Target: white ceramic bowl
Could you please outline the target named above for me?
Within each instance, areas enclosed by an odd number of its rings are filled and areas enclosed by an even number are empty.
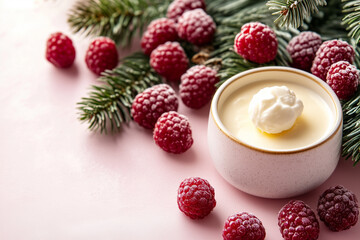
[[[314,189],[328,179],[336,167],[340,157],[342,133],[342,111],[340,103],[336,95],[325,82],[313,75],[303,71],[287,67],[261,67],[240,73],[225,81],[216,92],[212,101],[208,127],[208,141],[210,154],[217,170],[227,181],[237,188],[252,195],[269,198],[281,198],[292,197]],[[332,119],[330,123],[330,129],[319,139],[313,143],[305,146],[293,149],[275,150],[257,147],[235,137],[223,124],[219,115],[219,109],[228,96],[238,89],[251,82],[262,81],[295,81],[317,93],[331,109]]]

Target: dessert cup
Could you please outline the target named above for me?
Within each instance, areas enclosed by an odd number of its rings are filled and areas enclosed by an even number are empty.
[[[260,67],[237,74],[224,82],[216,92],[212,100],[208,126],[208,142],[210,154],[217,170],[228,182],[237,188],[252,195],[269,198],[286,198],[302,194],[317,187],[329,178],[335,169],[340,157],[342,134],[342,111],[340,103],[335,93],[324,81],[313,75],[304,71],[288,67]],[[294,83],[299,84],[319,96],[323,101],[324,106],[328,108],[331,117],[323,120],[329,122],[329,129],[319,138],[310,143],[303,146],[280,149],[275,149],[260,147],[236,137],[223,123],[220,114],[222,108],[231,94],[251,83],[268,81],[270,83],[275,80],[279,83]],[[314,118],[328,118],[324,116],[314,116]]]

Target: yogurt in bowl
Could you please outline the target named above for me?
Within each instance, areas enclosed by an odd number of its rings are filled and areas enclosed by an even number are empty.
[[[226,180],[237,188],[252,195],[270,198],[283,198],[295,196],[314,189],[328,179],[336,167],[340,156],[342,132],[342,112],[340,103],[334,92],[324,81],[309,73],[289,67],[261,67],[238,74],[224,82],[214,95],[211,106],[208,127],[208,141],[210,153],[217,170]],[[293,120],[291,126],[270,133],[255,124],[252,117],[251,101],[255,95],[263,90],[276,86],[280,86],[290,90],[298,99],[288,99],[290,96],[281,96],[277,98],[264,97],[264,101],[258,103],[261,109],[276,109],[272,114],[270,124],[280,127],[289,121],[283,121],[285,117]],[[278,108],[284,109],[289,106],[273,104],[277,101],[294,101],[301,100],[302,110],[296,117],[288,115],[295,111],[295,107],[284,113],[279,113]],[[269,117],[269,113],[263,112],[264,116]],[[274,105],[265,106],[270,103]]]

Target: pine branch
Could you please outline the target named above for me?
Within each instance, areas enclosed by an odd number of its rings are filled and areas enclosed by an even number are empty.
[[[164,16],[170,0],[163,1],[157,0],[87,0],[85,1],[78,1],[70,11],[68,19],[68,22],[75,33],[80,32],[94,36],[105,36],[109,37],[122,46],[127,46],[136,32],[142,33],[143,29],[152,19]]]
[[[88,97],[82,98],[82,101],[78,103],[80,112],[80,120],[89,124],[89,129],[106,133],[109,126],[111,127],[111,132],[115,132],[116,130],[120,130],[122,123],[129,122],[131,118],[130,111],[133,98],[139,93],[151,86],[162,82],[161,78],[150,66],[148,57],[141,53],[136,53],[124,59],[121,65],[113,70],[104,72],[100,78],[103,83],[101,86],[93,85]]]
[[[351,157],[355,166],[360,160],[360,91],[354,97],[346,102],[343,106],[343,118],[344,116],[343,123],[344,121],[343,130],[343,141],[342,145],[343,147],[342,152],[342,156],[347,159]]]
[[[342,2],[346,2],[343,7],[343,12],[347,14],[346,15],[343,19],[343,23],[348,25],[347,30],[350,30],[349,35],[350,37],[355,39],[356,43],[360,43],[360,1],[358,0],[342,0]]]
[[[275,10],[274,15],[278,15],[277,20],[276,18],[275,23],[280,23],[280,26],[288,28],[290,27],[299,28],[303,23],[306,18],[319,11],[319,6],[323,6],[327,4],[325,0],[275,0],[273,1],[268,1],[266,5],[268,6],[270,10]]]

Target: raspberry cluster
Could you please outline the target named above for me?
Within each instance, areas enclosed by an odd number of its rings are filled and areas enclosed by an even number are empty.
[[[99,75],[104,71],[108,69],[112,69],[117,66],[118,62],[118,54],[116,46],[114,42],[110,38],[104,37],[98,37],[91,42],[86,52],[85,61],[86,64],[89,69],[96,74]],[[66,68],[71,67],[75,59],[76,52],[71,39],[67,36],[59,31],[55,33],[51,34],[47,41],[46,50],[46,59],[56,67],[61,68]]]
[[[323,80],[326,81],[326,76],[329,69],[331,65],[339,61],[346,61],[352,64],[354,59],[355,54],[354,50],[352,46],[346,42],[341,40],[329,40],[322,43],[317,52],[312,64],[311,73]]]
[[[179,94],[182,101],[187,107],[197,109],[202,107],[210,101],[215,91],[215,85],[219,80],[216,71],[208,67],[197,65],[189,69],[189,60],[185,52],[178,39],[184,40],[193,45],[199,46],[208,44],[212,41],[216,28],[214,21],[205,11],[206,8],[204,0],[174,0],[169,6],[167,10],[167,17],[156,19],[151,22],[144,33],[141,40],[141,46],[144,53],[150,56],[150,66],[160,75],[173,85],[180,83],[179,90]],[[177,154],[185,152],[192,146],[193,142],[192,133],[189,121],[187,117],[176,112],[178,108],[178,103],[176,95],[169,85],[164,85],[152,87],[137,95],[133,102],[131,112],[133,119],[141,126],[148,129],[153,129],[153,137],[156,144],[166,152]]]
[[[181,75],[185,73],[189,65],[189,61],[183,48],[177,41],[180,38],[194,45],[204,45],[209,43],[212,41],[216,27],[212,18],[205,11],[206,8],[204,0],[174,0],[169,6],[167,10],[167,18],[162,18],[154,20],[150,23],[142,37],[141,44],[143,50],[145,54],[150,55],[150,63],[157,73],[169,81],[176,82],[180,80]]]

